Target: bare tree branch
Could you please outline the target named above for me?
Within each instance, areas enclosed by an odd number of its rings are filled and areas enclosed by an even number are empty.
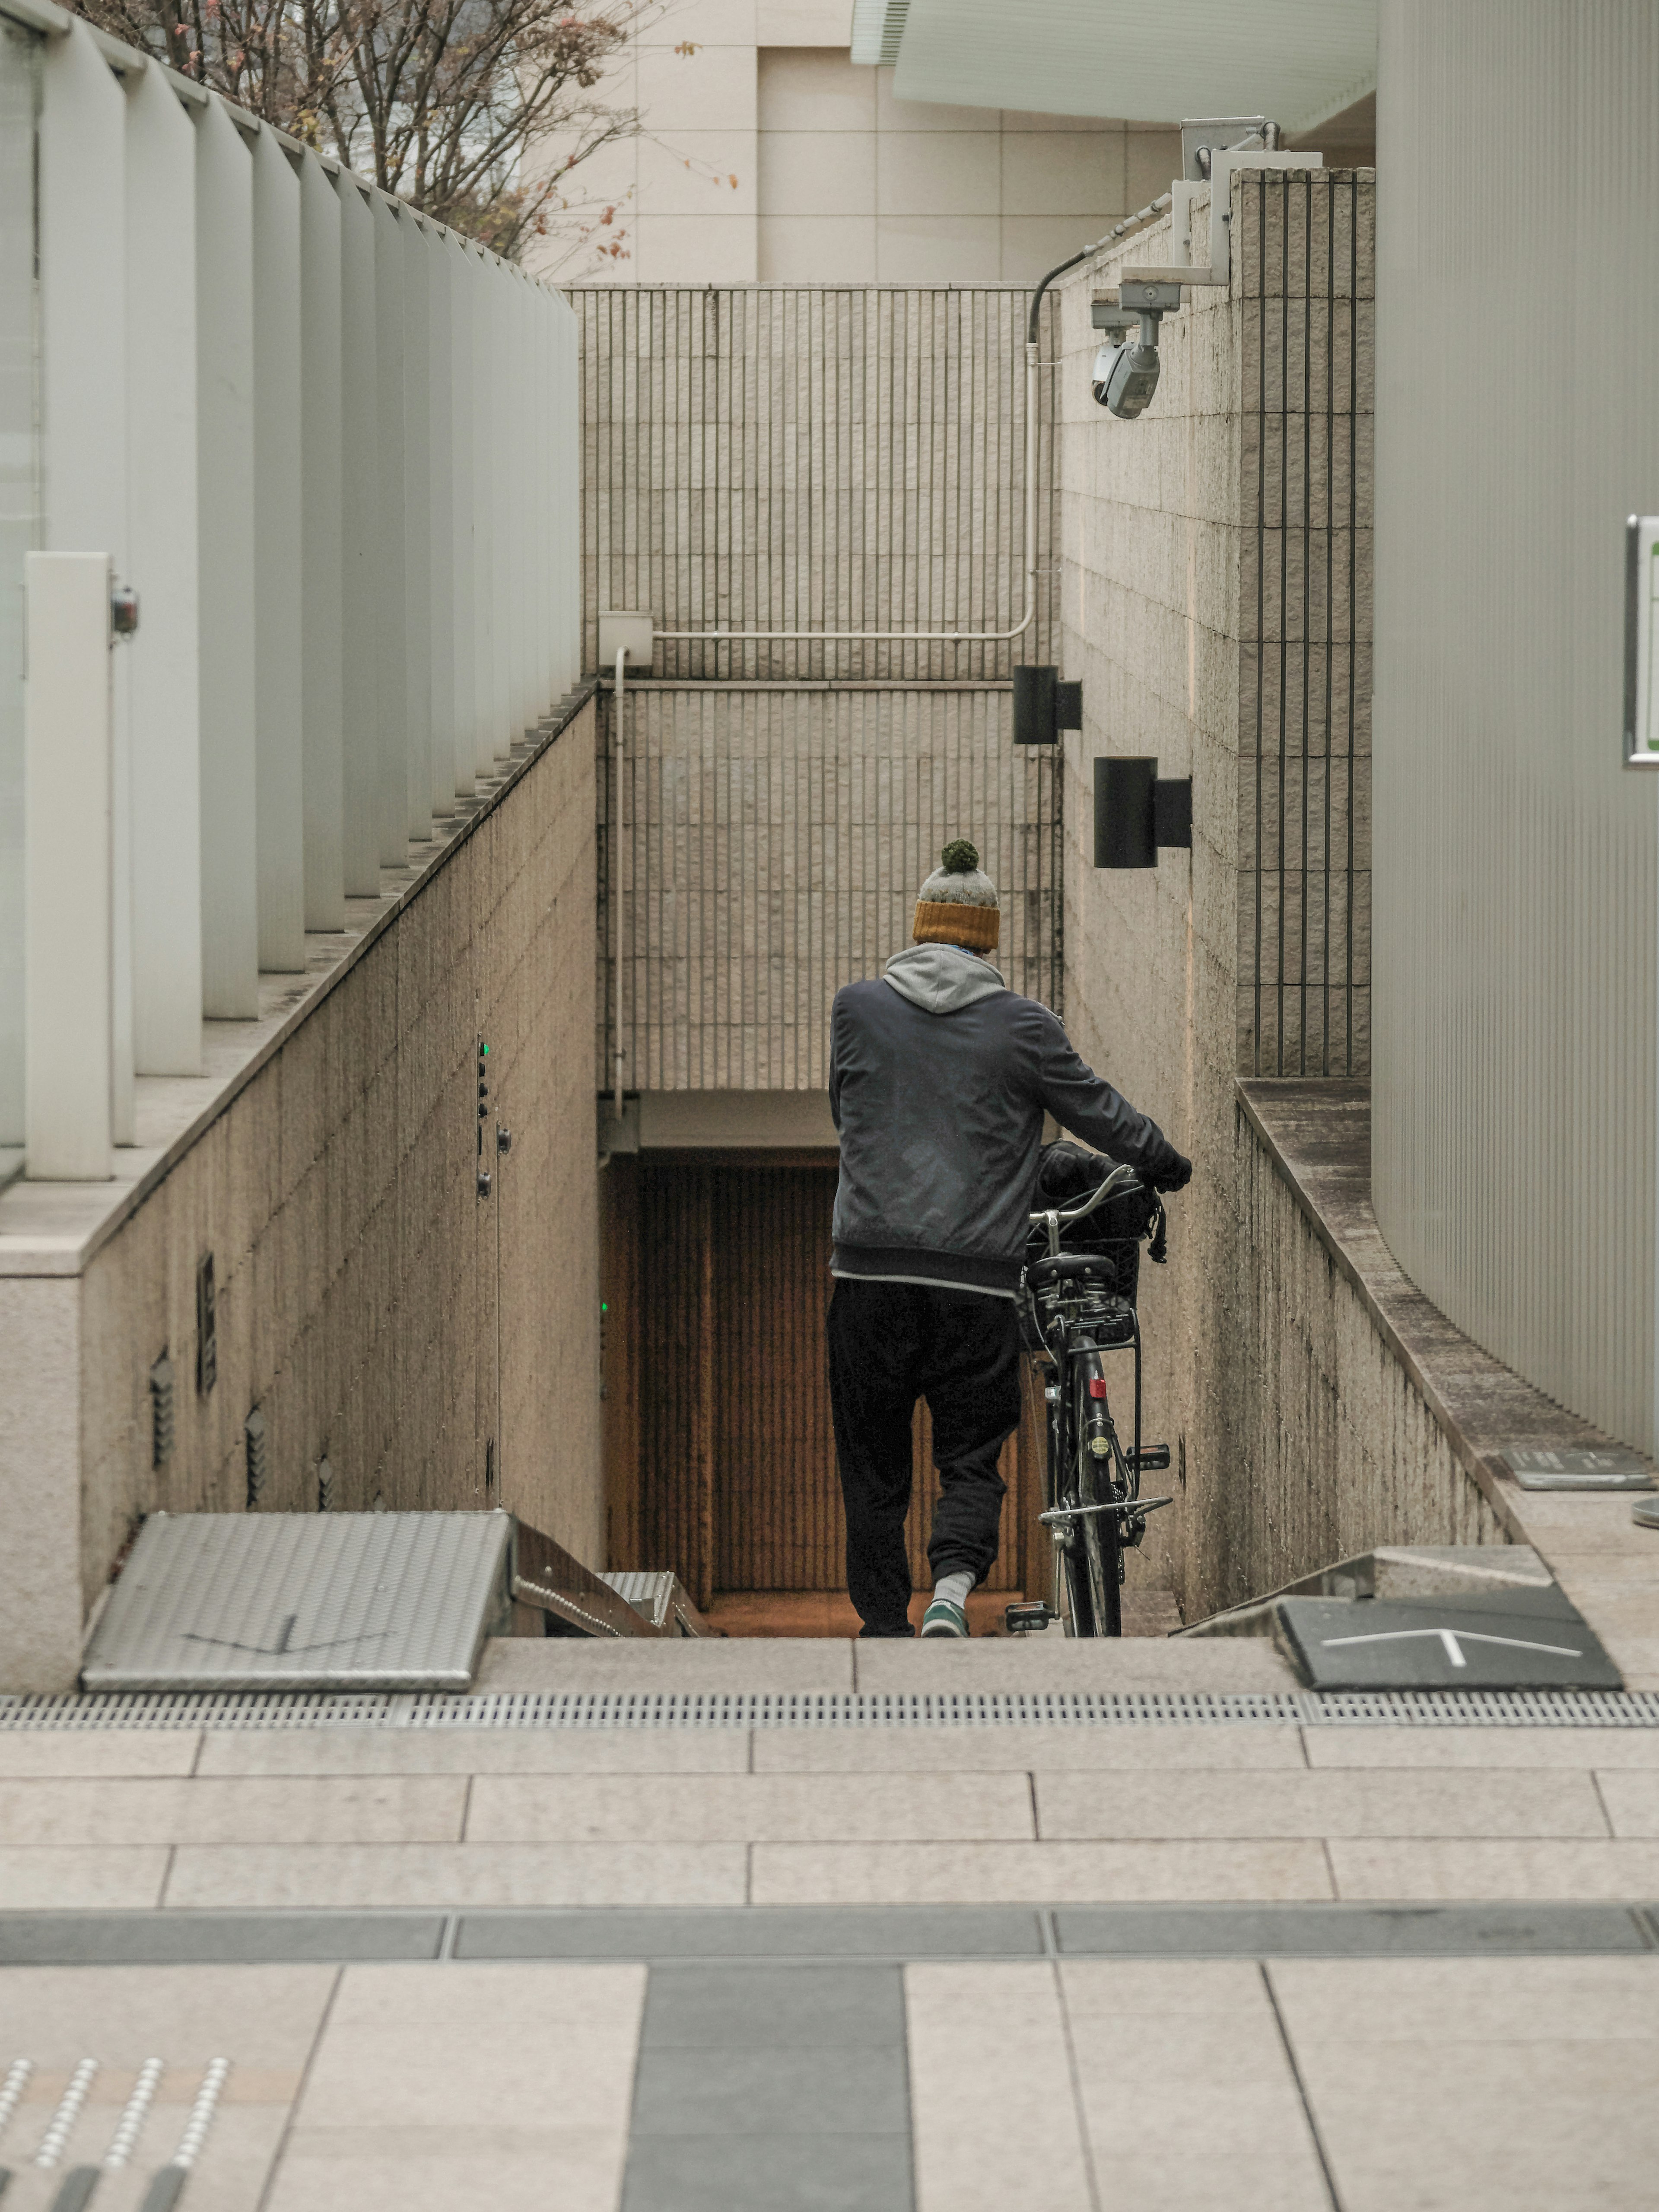
[[[629,40],[666,14],[672,0],[597,0],[580,13],[555,0],[70,0],[77,11],[102,29],[222,93],[297,138],[330,153],[434,216],[513,258],[553,230],[587,232],[614,222],[614,209],[586,226],[568,199],[571,172],[607,144],[638,133],[636,111],[605,101],[604,74]],[[559,166],[539,169],[526,155],[556,142]]]

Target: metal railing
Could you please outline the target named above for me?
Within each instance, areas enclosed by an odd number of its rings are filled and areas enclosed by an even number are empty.
[[[307,932],[343,929],[348,897],[380,896],[381,874],[456,807],[579,674],[579,367],[575,320],[561,295],[216,94],[39,0],[0,0],[0,295],[10,301],[0,415],[0,1146],[23,1141],[31,1176],[107,1176],[111,1144],[132,1140],[134,1076],[199,1073],[203,1018],[256,1016],[260,971],[303,971]],[[108,765],[92,787],[68,775],[49,653],[107,661],[107,730],[76,732]],[[94,556],[139,599],[137,633],[114,638],[107,605],[64,554]],[[96,877],[109,925],[75,928],[71,908]],[[107,1103],[88,1076],[106,1024]]]

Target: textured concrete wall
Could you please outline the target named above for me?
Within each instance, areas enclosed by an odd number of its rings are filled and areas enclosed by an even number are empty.
[[[81,1506],[80,1303],[74,1279],[6,1279],[0,1287],[0,1687],[41,1689],[66,1687],[73,1675],[83,1613],[78,1583],[65,1565],[76,1559]]]
[[[1176,1589],[1188,1617],[1251,1589],[1259,1553],[1231,1519],[1240,1484],[1240,1215],[1234,1196],[1234,1074],[1356,1073],[1367,1066],[1370,324],[1372,185],[1367,176],[1243,173],[1234,182],[1231,285],[1194,289],[1163,326],[1160,388],[1139,422],[1115,421],[1091,399],[1090,301],[1127,267],[1169,261],[1169,221],[1150,227],[1062,288],[1057,394],[1062,673],[1084,683],[1085,730],[1063,744],[1065,1012],[1078,1047],[1196,1160],[1195,1182],[1173,1206],[1170,1267],[1142,1270],[1151,1425],[1175,1449],[1180,1510],[1154,1518],[1136,1574]],[[1161,775],[1193,778],[1193,850],[1165,852],[1155,872],[1100,872],[1093,867],[1093,761],[1100,755],[1156,756]]]
[[[1239,1240],[1237,1297],[1231,1310],[1231,1352],[1220,1376],[1237,1420],[1231,1463],[1202,1498],[1206,1548],[1193,1595],[1205,1613],[1381,1544],[1469,1544],[1507,1541],[1489,1504],[1455,1455],[1440,1425],[1240,1107],[1234,1107],[1233,1143]]]
[[[593,1025],[594,711],[590,704],[485,817],[88,1267],[81,1284],[81,1551],[83,1602],[91,1605],[137,1516],[150,1510],[243,1510],[247,1495],[243,1422],[256,1404],[268,1424],[267,1510],[315,1510],[319,1459],[331,1462],[335,1510],[507,1505],[595,1565],[603,1565],[604,1516],[599,1463],[594,1104],[588,1047]],[[476,1196],[475,1040],[489,1042],[493,1106],[514,1136],[488,1202]],[[218,1381],[205,1398],[195,1392],[197,1264],[211,1251],[217,1277]],[[176,1371],[177,1442],[170,1465],[153,1469],[148,1373],[165,1348]],[[64,1285],[27,1283],[7,1291],[56,1297]],[[490,1441],[498,1477],[486,1486]]]

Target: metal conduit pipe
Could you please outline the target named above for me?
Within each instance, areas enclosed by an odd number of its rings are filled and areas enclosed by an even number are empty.
[[[1044,294],[1056,277],[1084,262],[1141,223],[1151,221],[1171,206],[1171,195],[1166,193],[1044,274],[1034,291],[1029,316],[1025,351],[1024,489],[1024,609],[1019,622],[1009,629],[988,631],[939,630],[710,629],[656,632],[657,638],[677,641],[809,641],[1009,642],[1022,636],[1032,625],[1036,611],[1038,315]],[[623,655],[617,656],[617,716],[620,722]],[[617,1112],[621,1110],[620,1076],[617,1091]]]
[[[625,1005],[624,973],[621,938],[623,909],[619,877],[621,846],[620,822],[623,799],[624,683],[627,647],[617,650],[615,664],[613,721],[613,751],[615,768],[615,797],[611,812],[611,905],[615,935],[612,965],[614,971],[613,1039],[614,1115],[619,1123],[623,1118],[625,1052],[622,1039]]]

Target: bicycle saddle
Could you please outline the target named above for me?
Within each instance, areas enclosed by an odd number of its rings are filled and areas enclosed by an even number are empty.
[[[1099,1280],[1105,1277],[1115,1280],[1115,1263],[1110,1254],[1063,1253],[1056,1256],[1046,1256],[1030,1263],[1026,1271],[1027,1282],[1034,1290],[1056,1280]]]

